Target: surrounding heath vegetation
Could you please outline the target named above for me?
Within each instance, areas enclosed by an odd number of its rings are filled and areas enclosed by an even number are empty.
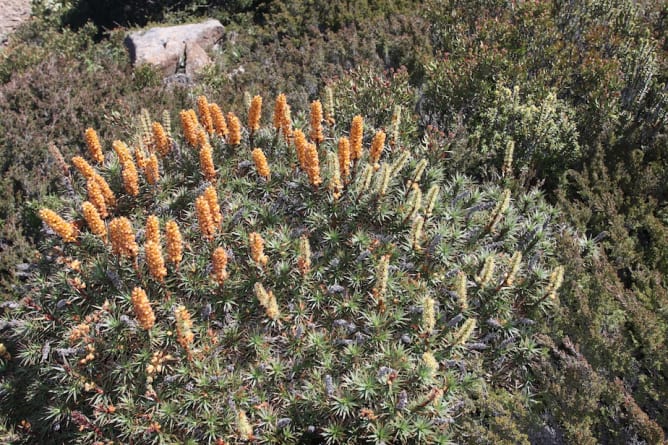
[[[27,443],[581,444],[663,444],[668,427],[668,185],[667,7],[659,2],[623,0],[547,1],[449,0],[403,1],[177,1],[35,0],[33,19],[17,31],[0,55],[0,441]],[[225,39],[210,53],[215,62],[190,84],[168,83],[151,67],[130,68],[123,42],[127,29],[147,24],[194,22],[204,17],[218,18],[226,27]]]

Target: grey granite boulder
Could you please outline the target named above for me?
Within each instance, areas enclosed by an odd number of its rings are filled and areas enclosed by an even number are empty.
[[[157,27],[130,33],[125,39],[125,43],[128,48],[133,65],[150,64],[160,68],[165,76],[174,75],[184,61],[187,74],[192,75],[210,62],[206,52],[224,36],[224,26],[217,20],[211,19],[201,23],[164,27]]]

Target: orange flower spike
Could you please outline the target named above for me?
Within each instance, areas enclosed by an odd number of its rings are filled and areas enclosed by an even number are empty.
[[[362,151],[363,131],[364,123],[363,119],[360,115],[356,115],[353,119],[352,122],[350,134],[351,160],[355,162],[362,157]]]
[[[147,182],[151,185],[157,185],[160,179],[159,170],[159,166],[157,157],[155,153],[148,158],[145,164],[144,170]]]
[[[264,241],[260,234],[255,232],[249,233],[249,240],[251,251],[251,257],[258,265],[265,266],[268,261],[268,257],[264,253]]]
[[[132,196],[137,196],[139,193],[139,179],[137,171],[134,163],[131,158],[123,164],[122,176],[123,180],[124,188],[127,193]]]
[[[103,220],[102,219],[96,208],[92,203],[88,201],[84,201],[82,204],[82,212],[85,220],[92,233],[97,236],[106,241],[107,235],[107,230]]]
[[[163,157],[167,155],[171,148],[171,144],[164,128],[161,123],[157,122],[153,122],[152,126],[153,142],[156,148],[159,153]]]
[[[116,198],[113,192],[104,178],[100,174],[95,173],[92,179],[98,186],[102,194],[107,205],[113,207],[116,205]]]
[[[135,237],[130,220],[125,217],[116,217],[109,224],[109,234],[111,241],[113,254],[131,258],[136,258],[139,249],[135,239]]]
[[[278,131],[282,130],[284,126],[284,122],[286,121],[287,101],[285,94],[281,93],[278,96],[275,102],[273,118],[273,124],[274,128]]]
[[[217,247],[214,251],[212,255],[213,273],[214,280],[220,285],[222,286],[229,276],[229,274],[226,269],[228,261],[228,257],[226,251],[221,247]]]
[[[261,113],[262,101],[262,97],[258,95],[253,97],[250,107],[248,117],[248,125],[250,132],[254,132],[260,129],[260,124]]]
[[[200,148],[207,144],[209,144],[209,138],[207,132],[201,127],[199,127],[197,131],[197,144],[196,146]]]
[[[207,181],[214,182],[216,179],[216,172],[213,160],[213,153],[211,145],[207,141],[201,148],[199,154],[201,174],[205,177]]]
[[[98,183],[93,179],[89,179],[87,182],[87,190],[88,200],[95,208],[100,217],[104,219],[108,216],[107,206],[106,205],[104,196]]]
[[[75,242],[79,231],[73,224],[66,221],[53,211],[46,208],[44,208],[39,211],[39,216],[41,220],[62,238],[64,242]]]
[[[118,157],[120,163],[123,167],[127,162],[133,162],[132,155],[127,145],[123,142],[119,140],[116,140],[112,143],[112,147],[116,153]]]
[[[210,103],[209,107],[213,122],[215,131],[219,136],[225,137],[229,132],[224,116],[219,106],[215,103]]]
[[[151,241],[159,244],[161,242],[160,227],[159,219],[154,215],[149,215],[146,221],[145,237],[145,241],[147,242]]]
[[[301,130],[298,129],[294,131],[294,142],[298,159],[299,165],[302,170],[306,170],[306,164],[305,157],[308,143],[307,143],[305,135]]]
[[[87,128],[84,135],[89,154],[96,163],[101,164],[104,162],[104,157],[99,139],[97,134],[93,128]]]
[[[168,259],[171,263],[178,267],[178,266],[182,259],[183,245],[182,237],[176,221],[171,220],[166,223],[165,229],[166,235],[166,243]]]
[[[148,240],[144,245],[146,261],[148,265],[150,274],[159,282],[163,282],[165,277],[167,276],[167,271],[165,267],[162,251],[160,244],[152,240]]]
[[[319,160],[317,150],[315,144],[308,144],[305,155],[306,171],[310,181],[311,185],[317,186],[323,182],[320,176],[320,171]]]
[[[269,180],[271,172],[267,161],[265,156],[263,152],[260,148],[255,148],[252,152],[252,158],[255,164],[258,175],[268,180]]]
[[[213,221],[209,204],[204,196],[199,196],[196,200],[196,209],[199,226],[203,236],[208,239],[212,238],[215,231],[214,221]]]
[[[85,159],[79,156],[74,156],[72,159],[72,163],[79,173],[83,175],[87,179],[93,178],[97,173],[85,160]]]
[[[349,140],[345,137],[340,137],[338,144],[338,154],[339,166],[341,177],[344,183],[347,182],[347,179],[350,173],[350,167],[351,153]]]
[[[317,144],[323,143],[324,139],[322,123],[322,106],[320,100],[316,100],[311,103],[310,110],[310,131],[309,135],[311,140]]]
[[[196,115],[193,109],[188,110],[182,110],[179,114],[183,130],[184,136],[188,144],[194,147],[197,146],[198,139],[197,136],[197,131],[199,126]]]
[[[136,146],[134,152],[135,156],[136,164],[139,168],[145,171],[146,171],[146,167],[147,161],[146,157],[144,156],[144,152],[142,148],[140,146]]]
[[[283,132],[285,143],[289,144],[292,137],[293,137],[293,133],[290,106],[286,104],[284,116],[283,125],[281,131]]]
[[[385,144],[386,134],[381,130],[374,135],[370,151],[370,161],[375,167],[378,163],[383,150],[384,144]]]
[[[202,95],[197,98],[197,104],[199,116],[202,125],[209,134],[212,134],[214,131],[214,127],[212,117],[210,113],[209,104],[207,98]]]
[[[212,185],[205,189],[203,195],[209,207],[211,219],[212,219],[216,227],[219,227],[222,223],[222,215],[220,205],[219,205],[217,193],[215,187]]]
[[[230,111],[227,115],[227,120],[228,128],[229,132],[227,141],[229,145],[238,145],[241,141],[241,125],[239,120],[235,114]]]
[[[149,330],[154,326],[156,318],[154,313],[150,305],[150,302],[145,291],[139,287],[135,287],[132,292],[131,297],[134,313],[142,329]]]

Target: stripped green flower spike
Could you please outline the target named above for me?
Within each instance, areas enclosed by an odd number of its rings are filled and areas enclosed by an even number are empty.
[[[390,170],[390,174],[393,179],[404,167],[408,161],[410,154],[409,150],[404,150],[406,151],[401,152],[397,159],[391,164]]]
[[[330,177],[328,188],[335,200],[337,200],[341,195],[343,187],[340,171],[340,167],[339,160],[337,156],[334,152],[327,152],[326,165],[328,173]]]
[[[391,132],[392,136],[390,144],[393,148],[396,148],[399,140],[399,128],[401,123],[401,119],[402,107],[399,105],[395,105],[392,117],[391,126]]]
[[[501,197],[501,199],[490,215],[489,221],[486,227],[486,232],[493,232],[496,225],[500,222],[509,206],[511,193],[510,189],[505,189]]]
[[[250,441],[254,440],[253,429],[246,415],[246,411],[241,410],[237,412],[236,421],[236,425],[238,434],[240,439],[246,441]]]
[[[172,130],[171,119],[169,111],[165,110],[164,110],[162,114],[162,125],[166,134],[166,135],[170,140],[172,137]]]
[[[378,164],[383,150],[386,137],[386,135],[381,129],[373,137],[371,146],[369,154],[369,162],[373,165],[376,170],[381,167]]]
[[[386,164],[388,163],[383,163],[376,177],[376,192],[379,196],[383,196],[387,193],[391,177],[391,168]]]
[[[439,366],[437,361],[432,353],[427,351],[422,354],[422,363],[425,368],[428,372],[429,378],[433,378],[438,370]]]
[[[502,169],[502,176],[504,177],[512,175],[512,167],[514,150],[515,144],[513,140],[509,140],[506,146],[504,155],[504,159]]]
[[[520,251],[516,251],[513,255],[510,261],[510,268],[501,286],[512,286],[514,282],[515,278],[520,267],[522,258],[522,254]]]
[[[265,313],[269,319],[276,321],[280,318],[280,314],[276,299],[272,291],[267,291],[264,287],[260,282],[256,282],[254,286],[254,291],[257,298],[261,306],[265,309]]]
[[[457,274],[455,284],[455,291],[457,294],[459,301],[460,309],[464,310],[468,309],[467,286],[467,277],[465,273],[460,270]]]
[[[555,268],[551,274],[549,278],[548,285],[545,291],[545,296],[553,300],[556,300],[558,290],[561,286],[563,282],[564,274],[564,267],[560,265]]]
[[[326,94],[326,98],[324,106],[325,120],[329,128],[335,124],[334,113],[334,102],[333,91],[331,87],[327,86],[325,89]]]
[[[452,343],[454,345],[462,345],[466,343],[471,337],[475,329],[478,321],[474,318],[469,318],[454,335]]]
[[[359,197],[365,193],[369,189],[373,176],[374,170],[372,166],[366,163],[363,168],[362,172],[357,178],[355,186],[355,194]]]
[[[190,348],[194,340],[194,334],[192,330],[193,325],[189,311],[182,304],[174,310],[178,343],[180,344],[187,353],[190,360],[191,356],[191,352]]]
[[[421,215],[416,217],[413,221],[411,228],[410,237],[411,246],[413,250],[417,251],[421,251],[421,241],[423,234],[424,216],[423,218]]]
[[[408,187],[412,187],[412,186],[420,181],[423,174],[428,164],[428,163],[427,159],[422,158],[418,163],[415,168],[411,179],[408,184]]]
[[[432,185],[427,192],[425,199],[425,218],[429,218],[432,216],[435,205],[437,201],[440,189],[438,185]]]
[[[309,240],[307,235],[301,235],[299,243],[299,255],[297,261],[297,266],[303,276],[307,275],[310,271],[311,265],[311,250]]]
[[[414,183],[412,187],[411,186],[411,191],[408,196],[404,207],[405,209],[405,221],[414,221],[417,215],[421,208],[422,202],[422,193],[418,184]]]
[[[490,255],[485,258],[483,266],[480,273],[476,277],[476,281],[481,287],[487,285],[490,281],[492,279],[495,267],[495,259],[494,255]]]
[[[435,300],[430,297],[425,297],[423,304],[423,308],[421,321],[421,325],[422,331],[429,334],[434,330],[436,323],[436,315]]]
[[[389,265],[390,255],[385,255],[381,257],[376,270],[376,282],[372,292],[373,297],[376,301],[381,312],[384,311],[385,306],[384,302],[389,276]]]

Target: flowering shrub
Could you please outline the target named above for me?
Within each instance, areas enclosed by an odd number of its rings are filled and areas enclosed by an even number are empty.
[[[161,130],[149,121],[130,144],[114,143],[115,150],[103,152],[103,162],[94,168],[79,156],[70,178],[75,195],[58,212],[41,211],[45,229],[55,232],[42,247],[43,269],[30,280],[24,299],[2,317],[11,327],[2,331],[3,357],[11,369],[1,393],[3,414],[27,420],[29,437],[41,441],[173,443],[237,443],[248,441],[295,444],[308,439],[330,443],[446,443],[463,440],[471,429],[458,419],[480,416],[475,405],[488,386],[499,392],[531,387],[530,365],[541,356],[532,325],[556,307],[564,270],[553,259],[556,211],[535,191],[519,193],[494,183],[477,184],[463,175],[446,176],[439,164],[442,154],[404,136],[391,150],[383,132],[356,115],[349,123],[336,115],[337,126],[322,125],[323,113],[314,105],[309,130],[292,122],[284,96],[279,96],[275,120],[262,122],[255,108],[245,128],[232,112],[206,121],[202,116],[214,107],[204,98],[198,98],[199,116],[182,112],[182,135]],[[111,186],[104,217],[85,195],[89,182]],[[141,167],[141,160],[156,157],[158,174],[153,182]],[[235,137],[216,132],[222,118]],[[136,166],[132,186],[128,186],[126,166]],[[201,151],[207,149],[211,162],[201,162]]]

